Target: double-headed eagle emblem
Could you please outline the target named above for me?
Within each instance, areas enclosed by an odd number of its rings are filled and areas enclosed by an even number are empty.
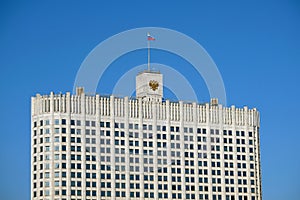
[[[150,88],[154,91],[158,89],[159,83],[157,81],[153,80],[152,79],[149,83]]]

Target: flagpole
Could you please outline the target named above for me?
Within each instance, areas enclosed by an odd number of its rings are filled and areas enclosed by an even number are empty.
[[[148,44],[148,71],[150,71],[150,40],[147,40]]]

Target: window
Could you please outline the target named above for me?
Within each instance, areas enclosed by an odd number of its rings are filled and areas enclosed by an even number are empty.
[[[106,131],[106,136],[110,136],[110,131]]]
[[[54,138],[54,142],[59,142],[59,137],[58,136]]]
[[[143,130],[147,130],[147,125],[145,124],[143,124]],[[137,128],[135,129],[138,129],[138,125]]]
[[[100,127],[104,127],[104,125],[105,125],[103,121],[100,122]]]
[[[59,181],[55,181],[54,184],[55,187],[58,187],[59,185]]]
[[[50,146],[46,146],[45,149],[46,152],[50,151]]]

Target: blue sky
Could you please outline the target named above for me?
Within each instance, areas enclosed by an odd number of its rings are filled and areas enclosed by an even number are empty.
[[[300,3],[296,1],[228,1],[224,2],[212,1],[151,1],[112,1],[108,3],[96,1],[66,1],[62,2],[56,1],[0,1],[0,89],[1,93],[0,106],[1,113],[0,168],[0,199],[30,199],[30,97],[38,93],[47,94],[51,91],[58,92],[72,91],[76,73],[87,54],[102,41],[113,35],[126,30],[141,27],[164,27],[181,32],[191,37],[203,46],[216,63],[225,83],[228,105],[257,107],[261,114],[261,152],[263,195],[263,200],[299,199],[300,157],[299,107],[300,43]],[[184,65],[181,72],[193,83],[198,81],[186,64],[176,56],[160,51],[153,51],[152,61],[179,68],[178,63]],[[121,57],[113,63],[114,69],[120,68],[124,72],[134,66],[145,63],[145,51],[137,51]],[[108,78],[113,76],[116,70],[109,70],[97,89],[101,93],[110,93],[112,82],[117,80]],[[208,101],[209,97],[203,81],[197,87],[203,101]]]

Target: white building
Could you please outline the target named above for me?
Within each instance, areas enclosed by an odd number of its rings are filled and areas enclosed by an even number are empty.
[[[261,182],[259,132],[259,114],[256,109],[229,107],[223,107],[214,98],[210,103],[202,104],[197,103],[173,102],[163,99],[163,85],[162,74],[151,71],[146,71],[138,74],[136,87],[137,99],[127,97],[121,98],[97,95],[93,96],[86,95],[81,87],[74,96],[69,93],[63,94],[37,95],[32,97],[31,194],[31,200],[62,200],[135,199],[170,199],[249,200],[261,200]]]

